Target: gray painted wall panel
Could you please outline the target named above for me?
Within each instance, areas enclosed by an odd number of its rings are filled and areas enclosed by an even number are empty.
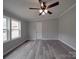
[[[76,7],[74,6],[73,8],[66,13],[61,17],[59,19],[59,40],[60,40],[69,46],[76,50]]]
[[[45,40],[57,40],[58,38],[57,39],[58,35],[58,20],[57,19],[53,19],[51,20],[43,21],[42,24],[42,38]]]
[[[30,38],[34,40],[36,39],[49,40],[57,40],[58,38],[57,39],[58,35],[58,20],[57,19],[53,20],[54,19],[45,21],[34,22],[30,22],[30,26],[29,31],[30,29],[29,33],[30,31]]]
[[[30,22],[29,27],[30,38],[31,40],[42,39],[42,23],[40,22]]]

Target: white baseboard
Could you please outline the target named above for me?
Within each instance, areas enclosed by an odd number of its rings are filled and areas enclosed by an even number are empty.
[[[76,51],[76,48],[75,48],[67,43],[61,40],[58,40],[65,44],[69,46],[71,48]]]
[[[6,52],[3,53],[3,55],[5,55],[14,49],[20,45],[24,42],[27,40],[25,40],[16,46],[10,49]]]

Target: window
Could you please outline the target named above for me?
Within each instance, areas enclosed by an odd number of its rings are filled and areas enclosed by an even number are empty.
[[[3,16],[3,41],[11,40],[10,39],[10,18],[6,16]]]
[[[21,22],[17,20],[12,19],[11,24],[11,35],[12,39],[14,39],[20,37],[21,37]]]
[[[6,41],[7,39],[7,18],[4,17],[3,20],[3,41]]]
[[[3,41],[8,41],[16,38],[21,37],[21,22],[12,18],[5,16],[3,16]]]

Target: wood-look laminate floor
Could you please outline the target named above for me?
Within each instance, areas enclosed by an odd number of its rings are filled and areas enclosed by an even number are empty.
[[[8,55],[9,56],[4,57],[4,59],[76,59],[76,57],[72,54],[68,52],[75,52],[73,51],[69,51],[60,45],[57,41],[49,40],[37,40],[35,41],[31,41],[27,43],[24,44]]]

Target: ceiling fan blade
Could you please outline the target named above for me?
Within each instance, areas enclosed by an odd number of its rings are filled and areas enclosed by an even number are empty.
[[[42,12],[38,14],[40,15],[38,16],[42,15],[43,12]]]
[[[40,4],[41,2],[42,4],[42,0],[38,0]]]
[[[42,0],[38,0],[39,4],[40,2],[40,7],[44,5]]]
[[[52,12],[48,11],[49,14],[52,14]]]
[[[52,4],[47,7],[48,8],[49,8],[59,5],[59,2],[56,2]]]
[[[40,4],[41,7],[42,3],[44,5],[46,3],[41,0],[38,0]]]
[[[41,8],[28,8],[34,10],[39,10]]]
[[[39,13],[39,16],[43,14],[41,13]]]
[[[44,1],[43,3],[44,7],[46,7],[46,3]]]

